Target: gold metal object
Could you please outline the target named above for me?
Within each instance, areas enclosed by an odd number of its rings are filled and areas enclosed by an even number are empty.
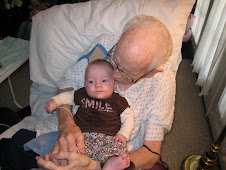
[[[213,142],[211,146],[210,145],[210,150],[207,152],[205,152],[201,155],[192,155],[187,158],[184,162],[183,166],[183,170],[206,170],[213,169],[211,170],[216,170],[220,169],[214,166],[216,161],[217,161],[217,155],[221,150],[221,144],[223,141],[226,134],[226,124],[225,126],[217,140]]]

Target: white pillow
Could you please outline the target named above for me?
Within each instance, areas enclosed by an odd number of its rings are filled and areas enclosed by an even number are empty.
[[[128,20],[139,14],[151,15],[161,20],[168,28],[172,36],[174,47],[170,61],[173,66],[173,71],[176,72],[180,61],[180,57],[181,45],[187,19],[194,4],[195,0],[146,0],[97,0],[83,3],[67,4],[56,6],[41,12],[34,17],[32,23],[32,28],[30,44],[30,70],[31,80],[37,83],[53,87],[56,87],[56,82],[60,80],[69,66],[77,60],[90,45],[95,38],[102,34],[113,34],[117,36],[121,34],[123,27]]]

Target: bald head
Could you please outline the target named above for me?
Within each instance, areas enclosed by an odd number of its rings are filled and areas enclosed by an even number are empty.
[[[140,15],[135,17],[126,24],[124,31],[119,41],[115,51],[115,56],[116,60],[120,60],[120,63],[127,63],[126,70],[131,71],[135,75],[145,72],[149,71],[159,66],[165,62],[171,54],[172,48],[172,41],[169,32],[163,23],[162,23],[157,19],[150,16]]]

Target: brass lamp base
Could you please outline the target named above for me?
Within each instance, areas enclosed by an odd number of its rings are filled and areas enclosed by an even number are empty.
[[[199,166],[198,162],[199,162],[200,157],[201,159],[201,155],[192,155],[188,157],[185,161],[183,166],[183,170],[197,170]]]
[[[202,157],[202,155],[192,155],[187,158],[186,159],[184,162],[183,166],[183,170],[208,170],[206,169],[210,170],[219,170],[221,169],[216,166],[217,165],[211,166],[206,167],[208,168],[204,167],[206,168],[200,168],[200,162],[199,162]]]
[[[217,155],[221,150],[222,146],[221,145],[222,141],[223,141],[226,134],[226,126],[225,124],[224,128],[221,133],[217,140],[215,142],[214,141],[210,147],[208,152],[205,152],[201,155],[192,155],[187,158],[184,162],[183,166],[183,170],[219,170],[215,164],[217,160]]]

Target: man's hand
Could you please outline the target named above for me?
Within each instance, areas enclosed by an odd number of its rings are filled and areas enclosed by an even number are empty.
[[[85,154],[85,148],[84,137],[80,129],[75,123],[73,117],[71,113],[71,106],[67,105],[61,105],[61,108],[58,109],[59,121],[59,136],[53,148],[49,154],[50,158],[49,160],[56,164],[57,165],[66,166],[68,163],[68,161],[63,159],[57,159],[57,154],[62,151],[65,152],[78,152],[78,150],[81,154]],[[59,90],[59,94],[60,93],[73,90],[72,88],[66,88],[68,89],[63,89]]]
[[[74,124],[70,125],[69,123],[66,128],[64,130],[60,130],[58,139],[55,144],[54,147],[49,154],[50,156],[50,160],[54,162],[56,165],[60,165],[64,166],[67,165],[68,162],[64,160],[60,159],[60,161],[55,155],[62,151],[67,152],[75,152],[79,151],[81,154],[85,154],[85,149],[84,137],[79,127]]]
[[[73,117],[71,113],[71,106],[67,105],[61,105],[61,108],[58,109],[59,121],[59,136],[52,150],[49,154],[50,156],[50,160],[56,164],[56,165],[60,165],[64,166],[67,165],[68,162],[65,160],[58,160],[56,156],[55,158],[55,155],[62,151],[67,152],[75,152],[79,151],[81,154],[85,154],[85,149],[84,137],[80,129],[75,123]],[[59,90],[59,94],[60,93],[73,90],[72,88],[65,88],[67,89],[63,89]]]
[[[54,170],[88,170],[86,169],[95,170],[101,170],[100,165],[98,161],[91,160],[88,156],[79,154],[80,153],[74,152],[64,152],[62,151],[55,155],[56,159],[63,160],[61,159],[67,160],[68,163],[67,166],[61,166],[57,165],[50,161],[48,154],[46,154],[45,159],[45,160],[41,157],[40,156],[36,157],[37,163],[39,167],[43,169]]]

